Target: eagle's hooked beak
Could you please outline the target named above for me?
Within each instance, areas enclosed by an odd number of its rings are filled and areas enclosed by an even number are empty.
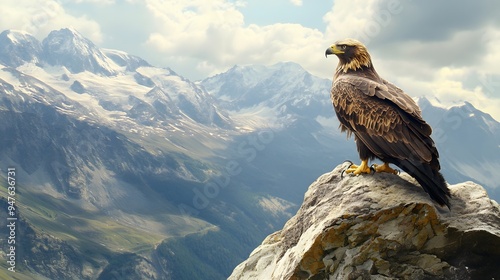
[[[325,57],[329,56],[327,55],[336,54],[340,54],[345,53],[342,50],[338,49],[336,45],[334,45],[330,46],[330,47],[326,49],[325,53]]]

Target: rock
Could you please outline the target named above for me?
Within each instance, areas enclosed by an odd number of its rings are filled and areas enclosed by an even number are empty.
[[[437,206],[409,175],[378,174],[355,176],[345,175],[342,179],[341,172],[346,168],[345,164],[337,167],[331,172],[323,175],[311,185],[305,195],[304,201],[297,214],[286,223],[283,229],[270,235],[251,254],[248,259],[236,267],[229,279],[233,280],[248,279],[498,279],[500,259],[500,206],[494,201],[489,199],[485,190],[475,183],[467,182],[451,186],[451,210]]]
[[[86,90],[84,86],[81,82],[75,80],[71,86],[70,87],[71,90],[79,94],[82,94],[86,92]]]

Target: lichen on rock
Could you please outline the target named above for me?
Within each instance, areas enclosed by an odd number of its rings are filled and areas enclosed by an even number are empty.
[[[499,274],[500,252],[500,208],[496,202],[489,199],[484,189],[479,185],[469,182],[449,186],[452,194],[451,210],[437,206],[409,175],[378,174],[355,176],[340,176],[346,165],[340,165],[331,172],[323,175],[311,185],[305,195],[303,204],[295,216],[290,219],[281,230],[269,236],[249,257],[235,269],[229,279],[491,279]]]

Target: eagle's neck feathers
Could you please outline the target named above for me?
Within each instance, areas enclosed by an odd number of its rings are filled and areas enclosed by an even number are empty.
[[[346,73],[349,71],[356,71],[365,68],[369,68],[367,69],[373,68],[373,66],[370,55],[369,54],[365,49],[360,49],[362,50],[357,50],[355,54],[352,58],[348,60],[341,58],[337,67],[336,71],[338,74],[342,73]]]
[[[340,60],[334,75],[334,81],[340,76],[345,74],[349,74],[360,73],[357,75],[361,75],[372,80],[380,82],[380,78],[378,74],[375,70],[371,61],[370,57],[368,53],[365,55],[358,56],[352,59],[348,62]]]

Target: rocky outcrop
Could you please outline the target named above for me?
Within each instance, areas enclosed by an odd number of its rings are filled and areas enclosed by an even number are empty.
[[[286,223],[283,229],[268,236],[259,247],[252,252],[248,259],[236,267],[229,279],[438,279],[497,279],[500,269],[500,206],[494,201],[489,199],[485,190],[479,185],[469,182],[449,186],[452,194],[451,210],[435,205],[413,179],[407,175],[378,174],[359,176],[341,176],[341,172],[347,165],[340,165],[331,172],[323,175],[309,187],[301,207],[295,216]]]

